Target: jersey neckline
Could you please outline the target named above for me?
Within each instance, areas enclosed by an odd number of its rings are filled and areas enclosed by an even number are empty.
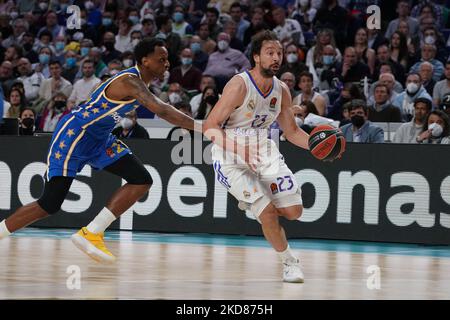
[[[272,92],[274,87],[274,81],[272,76],[272,85],[268,93],[266,94],[262,93],[262,92],[258,86],[257,85],[255,81],[252,76],[248,70],[244,71],[246,72],[249,78],[253,84],[257,91],[264,99],[268,97]]]

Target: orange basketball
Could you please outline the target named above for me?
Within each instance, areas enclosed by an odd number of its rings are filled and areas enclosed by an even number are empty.
[[[314,128],[310,134],[309,141],[309,146],[311,154],[316,158],[320,160],[327,161],[332,161],[336,159],[341,157],[342,153],[345,151],[346,141],[341,131],[333,126],[327,125],[321,125]]]

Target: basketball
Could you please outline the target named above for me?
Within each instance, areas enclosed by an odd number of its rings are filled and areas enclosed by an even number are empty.
[[[341,131],[338,129],[330,125],[321,125],[314,128],[310,134],[309,142],[309,146],[311,154],[316,158],[320,160],[327,161],[332,161],[338,158],[340,158],[344,151],[345,151],[346,141]]]

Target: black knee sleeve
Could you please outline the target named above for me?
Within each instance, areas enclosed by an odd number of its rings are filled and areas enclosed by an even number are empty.
[[[120,177],[126,181],[130,184],[139,185],[152,185],[153,181],[151,176],[142,163],[138,158],[131,154],[128,154],[109,166],[104,168],[105,171],[112,173]]]
[[[54,177],[49,181],[45,181],[44,191],[42,195],[38,201],[39,206],[49,214],[53,214],[59,211],[63,202],[64,202],[73,180],[73,178],[67,177]]]

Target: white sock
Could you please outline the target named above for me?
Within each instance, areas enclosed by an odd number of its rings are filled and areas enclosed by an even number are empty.
[[[7,237],[11,234],[7,228],[6,225],[5,221],[4,219],[1,223],[0,221],[0,239],[6,238]]]
[[[95,220],[91,221],[87,227],[88,231],[96,234],[104,232],[109,226],[112,222],[116,220],[116,218],[112,212],[107,208],[106,207],[101,210],[101,212],[93,219]]]
[[[277,252],[279,256],[283,263],[296,262],[297,262],[297,258],[292,252],[290,248],[289,243],[285,251],[279,252]]]

